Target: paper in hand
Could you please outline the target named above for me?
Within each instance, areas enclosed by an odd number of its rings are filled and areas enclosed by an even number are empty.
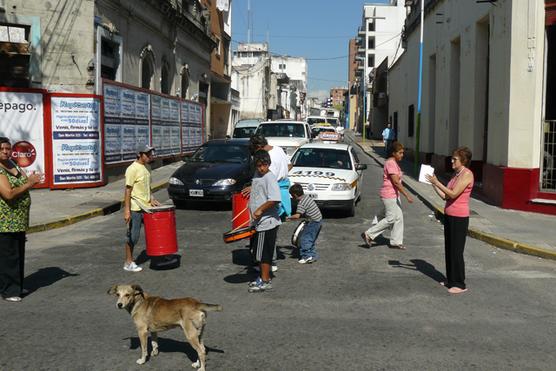
[[[425,176],[428,175],[432,176],[433,174],[434,176],[434,169],[432,166],[424,164],[422,164],[420,169],[419,178],[419,182],[422,182],[427,184],[431,184],[432,183],[428,181]]]

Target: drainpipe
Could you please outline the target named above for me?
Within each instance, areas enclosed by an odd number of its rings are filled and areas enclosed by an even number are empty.
[[[417,118],[416,129],[416,140],[414,162],[414,174],[418,174],[418,170],[420,153],[420,135],[421,113],[422,92],[423,64],[423,44],[424,22],[424,6],[425,0],[420,0],[420,33],[419,56],[419,68],[418,91]]]

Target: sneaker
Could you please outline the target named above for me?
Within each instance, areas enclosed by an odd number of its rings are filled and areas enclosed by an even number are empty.
[[[271,280],[267,281],[263,281],[260,277],[255,281],[251,282],[249,285],[248,292],[250,293],[268,291],[266,290],[271,290],[272,288]]]
[[[21,302],[22,300],[22,298],[18,296],[14,296],[12,297],[7,297],[3,299],[10,302]]]
[[[142,267],[137,266],[135,262],[132,262],[128,264],[124,264],[123,270],[124,269],[125,271],[134,272],[138,272],[142,271]]]
[[[309,256],[310,257],[303,258],[299,260],[298,259],[298,263],[303,264],[310,264],[314,262],[316,260],[313,257]]]
[[[271,271],[274,272],[276,272],[278,270],[278,266],[276,265],[272,265],[271,267]],[[258,272],[260,272],[260,267],[258,265],[254,265],[256,266],[253,266],[253,269]]]

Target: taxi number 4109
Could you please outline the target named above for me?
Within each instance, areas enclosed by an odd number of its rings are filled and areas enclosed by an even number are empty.
[[[293,172],[293,175],[304,175],[325,176],[332,177],[336,175],[334,172],[328,172],[330,171],[325,172],[321,171],[303,170],[305,171],[297,171]]]

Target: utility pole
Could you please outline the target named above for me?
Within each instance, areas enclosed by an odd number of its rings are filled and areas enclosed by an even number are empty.
[[[247,41],[249,45],[251,42],[251,0],[248,0],[248,16],[247,20],[248,26],[248,33],[247,35],[248,39]]]
[[[418,174],[418,170],[420,153],[420,134],[421,114],[422,92],[423,65],[423,45],[424,23],[424,6],[425,0],[420,0],[420,34],[419,57],[419,68],[418,91],[417,118],[416,129],[416,140],[414,162],[414,174]]]

